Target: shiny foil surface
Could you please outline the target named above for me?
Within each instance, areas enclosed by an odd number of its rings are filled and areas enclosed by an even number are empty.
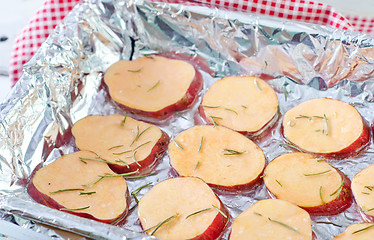
[[[149,54],[177,53],[190,56],[197,62],[204,79],[204,88],[193,108],[177,114],[168,121],[157,124],[172,137],[194,125],[194,117],[203,94],[214,81],[226,76],[243,75],[272,76],[268,82],[277,91],[282,115],[290,108],[306,100],[318,97],[328,97],[342,100],[355,106],[367,122],[371,125],[374,119],[374,39],[370,36],[318,26],[285,21],[272,18],[199,7],[189,7],[141,1],[112,0],[87,2],[77,6],[55,30],[32,59],[25,67],[25,73],[4,103],[0,104],[0,217],[57,239],[63,238],[50,229],[34,224],[39,222],[98,239],[155,239],[139,233],[141,229],[135,208],[130,212],[125,223],[120,226],[109,225],[78,217],[40,205],[29,197],[26,188],[33,170],[40,164],[46,165],[63,155],[77,150],[69,131],[75,122],[89,114],[101,114],[122,113],[121,109],[111,100],[102,84],[103,73],[113,63],[120,59],[130,60]],[[335,216],[311,218],[316,239],[329,239],[343,231],[347,225],[362,221],[357,207],[354,203],[348,210]],[[266,187],[262,184],[245,193],[216,193],[229,209],[232,219],[260,199],[269,198]],[[351,179],[358,172],[374,162],[374,147],[371,139],[369,146],[358,155],[341,160],[329,160],[330,164],[338,168]],[[255,141],[263,150],[268,161],[281,154],[293,151],[286,144],[280,132],[280,119],[267,136]],[[137,180],[128,180],[130,192],[147,183],[153,184],[174,176],[167,154],[156,168],[156,175]],[[150,188],[145,188],[138,195],[139,200]],[[229,226],[222,238],[227,240],[230,230]],[[130,208],[136,206],[133,198]]]

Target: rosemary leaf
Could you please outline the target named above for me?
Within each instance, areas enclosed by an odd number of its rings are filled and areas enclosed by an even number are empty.
[[[243,105],[240,106],[244,108],[247,109],[247,107]]]
[[[219,108],[222,106],[213,106],[201,105],[202,107],[209,108]]]
[[[364,211],[367,212],[374,210],[374,208],[372,208],[370,209]]]
[[[87,187],[91,187],[95,184],[102,180],[104,177],[100,177],[99,179],[91,183],[83,185],[81,186]]]
[[[325,203],[322,196],[322,186],[320,186],[319,192],[320,198],[323,204],[325,204]]]
[[[343,186],[345,181],[344,177],[342,177],[342,181],[338,189],[331,194],[329,195],[331,196],[335,195]],[[340,193],[338,196],[339,198]]]
[[[321,175],[327,173],[331,171],[331,169],[329,170],[317,173],[305,174],[302,175],[306,176],[310,176]]]
[[[81,159],[79,160],[85,164],[87,164],[87,162]]]
[[[323,158],[321,159],[317,159],[317,162],[321,162],[327,160]]]
[[[372,191],[374,187],[372,186],[363,186],[366,188],[371,191]]]
[[[357,219],[351,218],[346,215],[346,212],[343,212],[343,213],[345,217],[346,218],[351,221],[357,221]]]
[[[85,161],[92,161],[103,162],[109,164],[114,164],[110,162],[100,158],[94,158],[96,159],[92,158],[80,158],[82,157],[78,158],[82,161],[82,160]]]
[[[166,219],[155,226],[155,228],[150,235],[153,236],[156,231],[163,225],[170,221],[180,215],[178,214],[176,214]]]
[[[237,115],[239,114],[237,112],[233,110],[228,108],[224,108],[224,110],[232,112],[236,114]]]
[[[107,177],[117,177],[128,176],[139,172],[139,169],[136,170],[132,172],[130,172],[119,174],[113,174],[105,173],[104,175],[98,176],[100,177],[104,177],[102,178]]]
[[[284,227],[288,228],[288,229],[293,231],[299,234],[300,234],[297,230],[283,223],[276,220],[274,220],[268,217],[269,221],[276,223]]]
[[[334,226],[339,227],[341,228],[342,226],[338,224],[332,222],[324,221],[317,221],[314,223],[321,224],[329,224]]]
[[[125,123],[127,118],[127,114],[125,111],[125,116],[123,120],[121,122],[121,126],[124,127],[125,125]]]
[[[203,212],[207,211],[213,208],[206,208],[201,210],[200,210],[190,214],[184,218],[186,219],[190,217],[200,213]]]
[[[79,196],[80,195],[90,195],[96,193],[96,191],[92,191],[94,192],[80,192]]]
[[[118,146],[114,146],[108,149],[108,151],[113,149],[123,147],[125,145],[116,145]]]
[[[374,224],[373,224],[369,226],[358,230],[353,232],[352,233],[352,234],[356,234],[363,231],[367,230],[373,227],[374,227]]]
[[[214,205],[211,206],[216,209],[221,215],[222,213],[222,217],[223,216],[226,218],[228,218],[226,214],[222,212],[219,208]]]
[[[128,72],[138,73],[139,72],[143,69],[141,68],[137,70],[128,70]]]
[[[265,172],[264,174],[263,174],[259,177],[262,178],[266,176]]]
[[[137,126],[137,134],[133,141],[130,145],[130,148],[134,143],[135,142],[139,139],[141,135],[145,133],[147,130],[151,128],[151,126],[147,128],[141,132],[139,134],[140,129],[139,131],[139,126]]]
[[[174,142],[180,149],[184,150],[184,149],[174,138],[173,140]]]
[[[140,145],[134,149],[132,150],[135,151],[141,147],[151,142],[152,141],[148,141]]]
[[[361,194],[370,195],[370,193],[365,192],[361,192],[363,193]]]
[[[87,206],[87,207],[78,208],[74,209],[65,208],[61,208],[58,210],[72,211],[78,211],[87,209],[91,206]]]
[[[113,153],[113,155],[122,155],[126,153],[132,152],[132,150],[128,150],[126,151],[117,153]]]
[[[262,88],[258,85],[257,78],[254,78],[254,82],[257,88],[261,91],[262,91]]]
[[[246,151],[242,151],[242,152],[230,149],[224,149],[225,152],[227,152],[223,154],[226,155],[240,155],[246,153]]]
[[[329,133],[328,120],[325,114],[323,114],[323,118],[325,123],[326,131],[326,135],[329,135]]]
[[[158,80],[156,84],[149,89],[148,89],[147,93],[148,92],[152,90],[158,86],[160,82],[160,80]]]
[[[83,191],[85,190],[80,188],[77,188],[73,189],[62,189],[57,191],[51,192],[49,193],[52,194],[64,192],[71,191]]]
[[[198,161],[195,166],[194,171],[196,170],[200,163],[199,161]]]
[[[114,161],[116,162],[120,162],[125,164],[128,169],[130,168],[129,164],[122,160],[118,158],[118,159]]]
[[[262,214],[255,212],[253,212],[254,214],[260,216],[264,216]]]
[[[125,179],[139,179],[154,175],[157,173],[151,173],[149,174],[138,176],[125,176]]]
[[[148,183],[143,185],[132,191],[131,194],[132,195],[134,194],[135,195],[139,194],[141,190],[147,187],[153,186],[152,185],[152,183],[150,182]]]
[[[214,120],[215,118],[218,119],[223,119],[221,117],[209,116],[211,119],[214,125],[215,126],[213,127],[218,126],[220,125]]]
[[[283,187],[281,183],[276,179],[274,180],[282,187]]]
[[[200,144],[198,150],[198,152],[200,152],[202,147],[203,141],[203,135],[201,138]]]

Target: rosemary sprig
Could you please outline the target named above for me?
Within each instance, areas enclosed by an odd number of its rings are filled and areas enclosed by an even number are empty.
[[[374,227],[374,224],[373,224],[369,226],[358,230],[353,232],[352,233],[352,234],[356,234],[363,231],[367,230],[373,227]]]
[[[332,222],[324,221],[316,221],[317,224],[328,224],[338,227],[342,227],[342,226]]]
[[[127,153],[132,152],[132,150],[128,150],[126,151],[117,153],[113,153],[113,155],[122,155]]]
[[[87,187],[91,187],[95,184],[102,180],[104,177],[100,177],[99,179],[93,182],[88,184],[82,185],[81,186]]]
[[[205,105],[201,105],[202,107],[209,108],[219,108],[222,106],[211,106]]]
[[[120,162],[125,164],[128,169],[130,168],[129,164],[121,159],[119,157],[116,161],[115,159],[115,162]]]
[[[224,155],[240,155],[246,153],[246,151],[242,151],[242,152],[230,149],[224,149],[225,152]]]
[[[274,180],[282,187],[283,187],[281,183],[276,179]]]
[[[128,70],[128,72],[138,73],[139,72],[143,69],[141,68],[137,70]]]
[[[97,192],[95,191],[91,192],[80,192],[79,196],[80,195],[89,195],[94,194]]]
[[[180,149],[184,150],[184,149],[174,138],[173,141]]]
[[[132,150],[135,151],[141,147],[151,142],[152,141],[148,141],[140,145],[134,149]]]
[[[224,118],[213,116],[209,116],[212,120],[215,128],[215,126],[219,126],[219,124],[213,119],[222,119]]]
[[[87,209],[91,206],[87,206],[87,207],[78,208],[74,209],[65,208],[61,208],[58,210],[72,211],[78,211]]]
[[[155,175],[157,173],[149,173],[151,174],[147,174],[139,176],[125,176],[125,179],[138,179],[145,178],[146,177]]]
[[[337,189],[331,194],[329,195],[331,196],[335,195],[343,186],[345,181],[344,177],[343,176],[342,181],[338,189]],[[339,195],[336,197],[338,198],[340,194],[339,192]]]
[[[116,145],[118,146],[114,146],[108,149],[108,151],[113,149],[123,147],[125,145]]]
[[[139,169],[136,170],[132,172],[130,172],[119,174],[112,174],[106,173],[103,175],[98,176],[100,177],[104,177],[102,178],[107,177],[121,177],[125,176],[125,177],[139,172]]]
[[[237,115],[239,114],[237,112],[233,110],[228,108],[224,108],[224,110],[232,112],[236,114]]]
[[[326,173],[331,172],[331,169],[326,171],[316,173],[306,174],[302,174],[305,176],[310,176],[321,175]]]
[[[279,221],[271,219],[272,218],[268,217],[269,221],[274,222],[272,223],[276,223],[284,227],[288,228],[288,229],[293,231],[299,234],[301,233],[299,232],[295,229]]]
[[[212,204],[212,207],[216,209],[221,215],[222,213],[222,216],[225,216],[223,217],[228,218],[226,214],[222,212],[219,208]]]
[[[61,192],[74,191],[84,191],[84,189],[79,188],[75,188],[73,189],[63,189],[52,192],[50,192],[50,194],[61,193]]]
[[[137,126],[137,134],[133,141],[130,145],[130,147],[139,139],[141,135],[145,133],[147,130],[151,128],[151,126],[147,128],[141,132],[140,133],[139,126]]]
[[[200,144],[198,150],[198,152],[200,152],[202,147],[203,141],[203,135],[201,138]]]
[[[322,186],[320,186],[319,192],[320,198],[323,204],[325,204],[325,201],[323,200],[322,193]]]
[[[261,91],[262,91],[262,88],[258,85],[257,78],[254,78],[254,82],[257,88]]]
[[[194,171],[196,170],[200,163],[199,161],[198,161],[195,166]]]
[[[121,126],[124,127],[127,117],[127,113],[125,111],[125,116],[123,120],[121,122]]]
[[[213,208],[204,208],[206,209],[199,210],[193,213],[192,213],[185,217],[185,219],[186,219],[197,214],[207,211]]]
[[[147,93],[148,92],[152,90],[158,86],[160,82],[160,80],[158,80],[156,84],[149,89],[148,89]]]
[[[84,158],[80,157],[79,159],[82,161],[92,161],[103,162],[109,164],[114,164],[110,162],[100,158],[94,158],[96,159],[92,158]]]
[[[152,235],[150,236],[154,235],[157,230],[163,225],[175,218],[179,216],[179,214],[176,214],[168,218],[154,226],[150,228],[143,231],[144,232],[146,232],[151,229],[155,228],[150,235]]]
[[[133,197],[136,203],[137,205],[139,201],[137,197],[137,196],[140,192],[143,189],[147,187],[152,186],[152,183],[148,183],[144,185],[143,185],[131,192],[131,194]]]

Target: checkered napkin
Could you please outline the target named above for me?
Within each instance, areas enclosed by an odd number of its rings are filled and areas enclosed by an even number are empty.
[[[332,26],[336,28],[343,29],[360,31],[369,33],[374,30],[373,26],[374,20],[360,17],[350,16],[346,18],[336,12],[331,6],[323,4],[300,0],[153,0],[158,1],[188,5],[196,5],[242,12],[247,12],[277,17],[292,20]],[[49,34],[62,20],[75,5],[84,0],[46,0],[43,6],[34,16],[16,39],[12,53],[9,69],[10,80],[14,83],[22,76],[22,66],[30,59],[45,40]]]

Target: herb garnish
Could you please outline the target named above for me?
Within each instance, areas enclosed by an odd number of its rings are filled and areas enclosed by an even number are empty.
[[[133,141],[130,145],[130,148],[134,143],[135,142],[139,139],[142,134],[144,134],[144,132],[146,132],[149,128],[150,130],[151,126],[147,128],[141,132],[140,133],[139,126],[137,126],[137,132],[136,136]]]
[[[325,201],[323,200],[322,193],[322,186],[320,186],[319,192],[320,198],[323,204],[325,204]]]
[[[61,192],[74,191],[83,191],[85,190],[80,188],[76,188],[74,189],[64,189],[52,192],[50,192],[50,194],[61,193]]]
[[[152,173],[148,174],[139,176],[125,176],[125,179],[138,179],[145,178],[146,177],[155,175],[157,173]]]
[[[178,217],[179,215],[180,214],[176,214],[168,218],[154,226],[149,228],[142,231],[143,232],[141,233],[146,232],[154,228],[155,228],[150,235],[154,235],[154,234],[160,227],[168,222],[174,218]]]
[[[138,166],[141,167],[141,166],[138,161],[137,162],[136,155],[137,151],[135,151],[133,155],[133,159]]]
[[[281,183],[276,179],[274,180],[282,187],[283,187]]]
[[[328,224],[338,227],[342,227],[342,226],[332,222],[324,221],[316,221],[316,223],[323,224]]]
[[[262,214],[255,212],[253,212],[254,214],[260,216],[264,216]]]
[[[361,194],[370,195],[370,193],[365,192],[361,192],[363,193]]]
[[[201,210],[200,210],[190,214],[184,218],[186,219],[194,215],[198,214],[202,212],[208,211],[209,210],[213,208],[206,208]]]
[[[254,82],[257,88],[261,91],[262,91],[262,89],[258,84],[256,76],[254,79]]]
[[[128,72],[131,72],[136,73],[141,71],[143,69],[141,68],[137,70],[128,70]]]
[[[96,193],[96,191],[92,191],[94,192],[80,192],[79,196],[80,195],[90,195]]]
[[[195,166],[194,171],[196,170],[200,163],[199,161],[198,161]]]
[[[128,150],[126,151],[117,153],[113,153],[113,155],[123,155],[123,154],[131,152],[133,150]]]
[[[342,178],[342,182],[338,189],[331,194],[329,195],[332,196],[335,194],[343,187],[345,180],[346,179]],[[340,192],[339,195],[336,197],[339,198]]]
[[[228,218],[226,214],[222,212],[219,208],[214,205],[211,206],[214,208],[221,214],[226,218]]]
[[[178,147],[183,150],[184,149],[174,138],[173,140]]]
[[[86,206],[88,207],[77,208],[75,209],[61,208],[58,210],[72,211],[78,211],[87,209],[91,206]]]
[[[373,227],[374,227],[374,224],[373,224],[369,226],[358,230],[351,233],[354,234],[364,231]]]
[[[131,194],[133,197],[137,205],[139,201],[137,197],[137,196],[140,192],[143,189],[147,187],[153,186],[152,185],[152,183],[146,183],[148,184],[143,185],[131,192]]]
[[[240,106],[244,108],[247,109],[247,107],[243,105]]]
[[[233,110],[228,108],[224,108],[224,110],[232,112],[236,114],[237,115],[239,114],[237,112]]]
[[[321,175],[327,173],[331,171],[331,168],[330,170],[323,171],[323,172],[316,173],[306,174],[302,174],[305,176],[310,176]]]
[[[368,212],[374,210],[374,208],[373,208],[366,210],[366,212]]]
[[[214,106],[200,105],[206,108],[219,108],[222,106]]]
[[[325,122],[326,131],[326,135],[329,135],[328,121],[326,116],[327,115],[323,114],[323,118]]]
[[[123,120],[121,122],[121,126],[124,127],[127,117],[127,113],[125,111],[125,116]]]
[[[215,128],[215,126],[219,126],[219,124],[214,120],[215,118],[218,119],[222,119],[224,118],[213,116],[209,116],[212,120]]]
[[[203,141],[203,135],[201,138],[200,144],[198,150],[198,152],[200,152],[202,147]]]
[[[103,159],[99,158],[94,158],[96,159],[92,158],[83,158],[81,157],[79,158],[82,162],[87,161],[92,161],[103,162],[108,164],[112,164],[112,163]]]
[[[140,145],[134,149],[132,150],[135,151],[141,147],[151,142],[152,141],[148,141]]]
[[[118,146],[114,146],[108,149],[108,151],[113,149],[123,147],[125,145],[116,145]]]
[[[102,178],[107,177],[117,177],[128,176],[139,172],[139,169],[136,170],[132,172],[129,172],[120,174],[116,174],[104,173],[105,174],[98,177],[104,177]]]
[[[87,187],[91,187],[95,184],[102,180],[104,177],[100,177],[99,179],[93,182],[88,184],[82,185],[81,186]]]
[[[152,90],[157,87],[160,82],[160,80],[158,80],[156,84],[149,89],[148,89],[147,93],[148,92]]]
[[[276,223],[283,226],[284,227],[285,227],[299,234],[300,234],[297,230],[283,223],[276,220],[274,220],[269,217],[268,216],[269,221]]]
[[[246,151],[242,151],[242,152],[230,149],[224,149],[225,152],[224,155],[240,155],[246,153]]]
[[[130,168],[129,164],[119,158],[116,160],[114,161],[116,162],[120,162],[125,164],[128,169]]]
[[[366,188],[371,191],[372,191],[374,187],[372,186],[363,186]]]

